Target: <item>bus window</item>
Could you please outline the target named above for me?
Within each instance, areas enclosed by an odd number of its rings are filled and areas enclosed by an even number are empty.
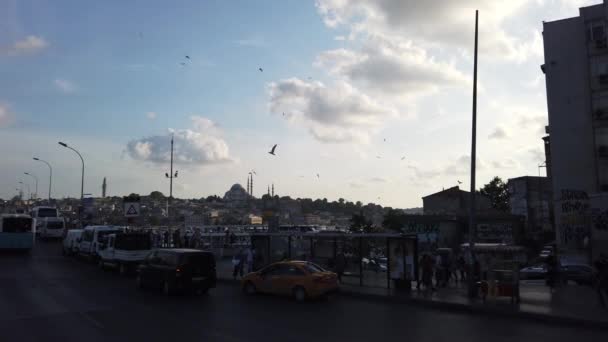
[[[22,217],[5,217],[4,219],[2,231],[8,233],[22,233],[31,232],[32,229],[31,224],[31,219]]]

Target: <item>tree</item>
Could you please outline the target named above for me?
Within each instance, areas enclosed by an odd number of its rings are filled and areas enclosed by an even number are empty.
[[[398,232],[400,232],[403,225],[402,223],[403,219],[403,213],[393,209],[389,209],[385,215],[382,224],[384,228]]]
[[[165,197],[162,192],[158,191],[152,191],[149,196],[150,198],[158,200],[162,199],[166,198]]]
[[[356,213],[352,215],[351,222],[350,231],[353,232],[357,233],[364,232],[370,232],[373,230],[372,227],[372,223],[369,219],[368,221],[365,216],[361,210],[358,214]]]
[[[500,177],[496,176],[489,183],[484,185],[484,187],[480,189],[480,194],[489,197],[493,208],[500,211],[506,212],[510,212],[510,198],[508,189],[507,185]]]

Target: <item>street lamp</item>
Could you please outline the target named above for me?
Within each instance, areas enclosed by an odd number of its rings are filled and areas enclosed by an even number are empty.
[[[49,186],[48,195],[49,205],[50,203],[51,197],[52,179],[52,168],[50,164],[47,161],[34,157],[33,160],[42,162],[46,164],[49,168],[50,173],[49,176]]]
[[[37,176],[34,175],[30,173],[26,172],[24,172],[24,174],[29,176],[33,178],[34,178],[35,182],[35,188],[34,199],[37,199],[38,191],[38,180]]]
[[[21,184],[21,186],[26,185],[26,186],[28,190],[28,197],[30,197],[31,193],[30,187],[28,183],[24,183],[23,181],[19,181],[19,184]]]
[[[58,144],[66,148],[70,149],[76,153],[80,158],[82,163],[82,167],[81,186],[81,202],[83,199],[83,195],[84,195],[83,191],[84,187],[84,169],[85,171],[84,161],[80,153],[75,149],[65,143],[61,142],[58,142]]]

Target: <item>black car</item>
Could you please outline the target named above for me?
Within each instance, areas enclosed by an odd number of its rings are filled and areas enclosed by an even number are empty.
[[[171,248],[167,249],[157,249],[152,251],[138,268],[137,279],[137,284],[138,288],[149,288],[162,289],[163,293],[169,295],[179,291],[192,291],[198,293],[205,293],[211,288],[216,287],[216,267],[214,255],[210,252],[193,249],[177,248]]]
[[[561,268],[563,279],[567,281],[572,281],[580,285],[591,285],[593,277],[593,269],[591,266],[584,264],[568,264],[566,265],[562,265],[562,268]]]

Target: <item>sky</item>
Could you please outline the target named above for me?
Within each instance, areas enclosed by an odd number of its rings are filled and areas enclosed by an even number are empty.
[[[474,25],[475,9],[479,10],[479,76],[477,146],[477,189],[496,175],[504,179],[537,174],[544,159],[542,139],[547,120],[544,78],[539,66],[543,63],[542,22],[577,16],[579,7],[596,4],[601,0],[513,0],[509,1],[437,0],[197,1],[102,1],[0,0],[0,199],[16,196],[20,181],[35,187],[27,172],[39,177],[38,196],[47,197],[49,168],[31,158],[38,157],[53,165],[52,198],[80,196],[80,160],[74,152],[57,144],[61,140],[79,151],[85,160],[85,192],[99,197],[104,176],[108,179],[108,195],[146,194],[156,190],[169,194],[169,181],[164,177],[169,168],[171,134],[175,140],[174,169],[180,171],[174,182],[174,197],[195,198],[224,194],[234,182],[246,186],[248,173],[254,171],[254,195],[261,197],[272,183],[278,195],[369,202],[402,208],[422,206],[421,197],[456,185],[469,190]],[[266,153],[277,143],[276,156]]]

